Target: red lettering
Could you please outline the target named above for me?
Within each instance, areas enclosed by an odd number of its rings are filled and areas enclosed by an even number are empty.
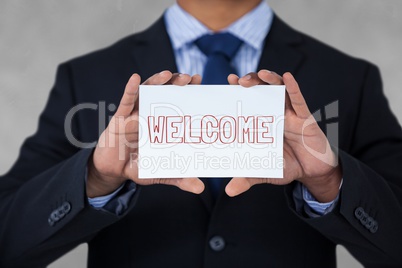
[[[272,123],[273,123],[273,117],[271,116],[257,116],[257,120],[256,118],[257,124],[257,135],[256,139],[257,143],[273,143],[274,139],[272,136],[268,136],[269,132],[269,124]]]
[[[149,139],[151,143],[204,143],[209,144],[217,142],[218,138],[220,143],[224,144],[228,144],[236,142],[241,143],[259,143],[265,144],[274,142],[274,138],[271,133],[270,126],[274,121],[273,116],[240,116],[237,118],[230,116],[224,116],[219,119],[212,115],[207,115],[203,116],[200,122],[196,121],[199,125],[199,129],[193,126],[192,117],[188,115],[184,116],[158,116],[157,119],[153,116],[148,116],[148,125]]]
[[[215,143],[218,138],[218,130],[217,132],[218,126],[218,121],[214,116],[210,115],[206,115],[202,118],[201,123],[201,141],[208,144]]]
[[[184,143],[200,143],[201,141],[201,137],[194,136],[193,133],[192,123],[191,116],[184,116]]]
[[[177,134],[181,134],[179,132],[179,130],[182,129],[177,126],[179,124],[183,125],[183,117],[181,116],[167,116],[166,119],[166,143],[183,143],[183,137],[181,137]]]
[[[155,121],[155,117],[153,116],[149,116],[148,119],[148,127],[149,139],[151,143],[162,143],[163,141],[163,135],[164,131],[163,130],[165,127],[165,117],[163,116],[159,116],[158,118],[158,122],[156,125]]]
[[[245,137],[247,134],[247,143],[254,143],[255,141],[254,137],[255,137],[254,131],[255,125],[255,120],[254,116],[248,116],[247,118],[243,116],[239,116],[238,121],[238,125],[239,143],[244,143],[246,139]]]
[[[219,135],[220,141],[225,144],[233,143],[235,141],[236,137],[236,131],[235,133],[236,127],[236,119],[230,116],[223,116],[219,121]]]

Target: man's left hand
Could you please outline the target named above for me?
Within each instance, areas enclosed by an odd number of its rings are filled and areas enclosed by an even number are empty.
[[[262,84],[281,85],[286,85],[285,117],[284,136],[284,179],[262,178],[233,178],[226,187],[225,191],[230,196],[236,196],[250,189],[253,185],[266,183],[280,185],[288,184],[295,180],[301,182],[319,202],[329,202],[335,199],[339,192],[339,188],[342,178],[342,170],[338,164],[338,160],[329,143],[325,135],[319,127],[316,121],[310,112],[298,85],[291,73],[285,73],[282,77],[275,73],[266,70],[262,70],[257,73],[251,73],[241,78],[233,74],[228,77],[229,83],[233,85],[238,84],[245,87],[249,87]]]

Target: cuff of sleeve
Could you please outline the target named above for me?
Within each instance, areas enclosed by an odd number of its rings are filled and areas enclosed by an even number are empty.
[[[317,201],[304,185],[300,183],[297,183],[293,191],[294,200],[296,205],[300,209],[297,211],[303,210],[306,215],[312,218],[319,217],[325,215],[329,213],[333,210],[337,203],[339,199],[339,193],[333,201],[325,203],[321,203]],[[342,185],[343,179],[342,180],[339,189],[341,189]]]
[[[131,200],[134,195],[137,191],[137,185],[132,181],[131,180],[127,180],[118,194],[107,203],[101,210],[105,210],[119,216],[123,215],[127,210],[129,206]]]
[[[116,190],[109,195],[92,198],[87,197],[88,202],[90,206],[97,210],[100,210],[115,214],[116,216],[120,216],[124,214],[124,213],[128,208],[131,200],[133,196],[137,189],[136,185],[132,180],[128,180],[123,184]],[[85,176],[85,184],[88,177],[88,169],[86,169]]]
[[[91,206],[95,208],[103,208],[111,199],[115,197],[124,186],[124,184],[123,184],[116,190],[110,194],[109,195],[92,198],[89,198],[88,196],[88,201]]]

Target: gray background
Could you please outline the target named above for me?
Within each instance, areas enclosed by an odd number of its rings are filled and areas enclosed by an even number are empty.
[[[158,0],[154,1],[138,0],[38,0],[34,1],[24,0],[1,0],[0,5],[0,120],[1,124],[0,139],[0,174],[5,173],[15,160],[18,154],[18,149],[26,136],[31,135],[36,129],[38,115],[42,110],[53,82],[56,68],[58,64],[71,58],[108,45],[122,37],[145,28],[157,18],[175,0]],[[402,79],[401,70],[402,54],[400,50],[402,46],[402,0],[369,1],[365,0],[268,0],[270,4],[277,14],[294,27],[330,44],[352,55],[370,60],[381,67],[386,94],[389,98],[392,107],[400,121],[402,120],[402,108],[399,104],[402,100],[401,87]],[[83,245],[51,265],[52,268],[71,267],[85,267],[87,246]],[[340,246],[338,252],[339,267],[362,267]]]

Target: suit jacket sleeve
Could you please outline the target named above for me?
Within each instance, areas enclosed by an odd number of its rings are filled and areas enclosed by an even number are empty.
[[[391,111],[382,90],[380,75],[378,69],[370,64],[368,65],[360,95],[359,113],[356,127],[354,127],[351,150],[347,152],[340,150],[339,155],[340,161],[343,171],[343,183],[337,207],[330,213],[324,216],[316,218],[309,218],[304,215],[301,207],[297,207],[293,201],[291,187],[287,187],[287,196],[292,208],[309,224],[330,239],[335,243],[344,245],[353,255],[367,267],[386,267],[394,265],[402,265],[402,209],[401,205],[402,201],[402,134],[400,126]]]
[[[87,241],[103,228],[117,221],[124,215],[120,217],[108,212],[96,210],[87,204],[85,189],[85,177],[87,161],[92,154],[93,149],[79,149],[69,143],[64,132],[64,120],[67,113],[76,103],[72,90],[73,86],[70,77],[70,71],[68,63],[59,67],[55,85],[51,93],[46,107],[40,118],[38,130],[33,136],[27,139],[24,143],[17,161],[10,171],[0,179],[0,267],[17,266],[21,263],[28,264],[32,267],[38,267],[47,264],[82,242]],[[77,128],[78,113],[72,120],[72,132],[79,139],[80,132]]]

